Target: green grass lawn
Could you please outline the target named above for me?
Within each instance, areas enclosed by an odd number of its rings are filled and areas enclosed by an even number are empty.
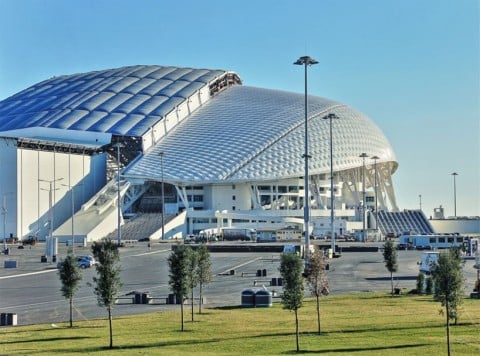
[[[195,322],[190,321],[189,309],[185,307],[185,332],[180,332],[180,311],[155,313],[130,316],[114,317],[113,327],[114,337],[114,349],[109,349],[108,321],[104,319],[75,322],[72,329],[67,324],[21,326],[1,328],[0,355],[61,355],[65,354],[138,355],[205,355],[209,354],[224,355],[275,355],[296,353],[294,314],[282,308],[281,303],[274,303],[273,308],[245,308],[237,307],[213,309],[205,309],[201,315],[195,313]],[[314,299],[307,299],[299,312],[300,324],[300,352],[306,354],[357,355],[437,355],[446,354],[446,341],[445,318],[439,314],[440,304],[432,301],[432,296],[401,296],[391,297],[384,293],[363,293],[338,296],[330,296],[321,298],[321,336],[317,332],[317,322]],[[451,328],[451,350],[453,355],[480,355],[480,300],[465,299],[458,325]]]

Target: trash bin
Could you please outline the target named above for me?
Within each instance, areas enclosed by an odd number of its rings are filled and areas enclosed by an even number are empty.
[[[254,307],[255,305],[255,291],[250,289],[246,289],[248,290],[243,290],[241,294],[241,306],[244,307]]]
[[[266,290],[258,290],[255,294],[255,306],[258,307],[271,307],[272,305],[272,294],[270,291]]]
[[[3,326],[16,326],[17,324],[17,314],[15,313],[1,313],[0,316],[0,325]]]
[[[176,294],[168,294],[167,300],[167,304],[178,304],[180,303],[177,303],[177,299],[175,295]]]

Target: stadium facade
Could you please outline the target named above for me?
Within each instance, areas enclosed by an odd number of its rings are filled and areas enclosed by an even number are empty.
[[[101,238],[117,229],[119,210],[124,218],[143,211],[163,212],[164,228],[146,236],[136,237],[167,238],[180,237],[203,230],[230,226],[272,229],[292,228],[303,232],[304,182],[304,94],[244,86],[236,73],[229,71],[140,65],[50,78],[0,102],[0,163],[4,166],[0,191],[3,201],[4,234],[22,238],[34,237],[42,240],[52,235],[66,240],[71,236],[89,241]],[[392,179],[398,165],[392,148],[385,136],[372,120],[345,104],[310,95],[308,101],[310,195],[311,233],[319,236],[330,230],[330,170],[329,121],[323,118],[334,113],[339,119],[333,122],[333,154],[335,230],[341,234],[361,229],[365,220],[369,227],[376,226],[374,211],[398,211]],[[359,157],[366,152],[367,158]]]

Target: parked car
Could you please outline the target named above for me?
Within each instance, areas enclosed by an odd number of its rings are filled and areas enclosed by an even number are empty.
[[[97,262],[94,258],[94,257],[90,255],[85,255],[87,256],[78,256],[78,261],[82,260],[86,260],[90,262],[90,267],[96,264]]]
[[[196,243],[196,240],[194,235],[187,235],[184,240],[184,244],[191,244]]]
[[[88,268],[92,267],[93,264],[92,263],[89,259],[85,258],[77,258],[77,262],[79,267],[82,269]]]
[[[91,267],[97,263],[93,257],[94,256],[78,256],[76,257],[77,265],[78,267],[82,269],[90,268]],[[64,261],[61,261],[57,263],[57,267],[58,269],[62,267],[64,263]]]

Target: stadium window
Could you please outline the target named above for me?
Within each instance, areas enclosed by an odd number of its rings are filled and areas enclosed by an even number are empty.
[[[234,201],[236,200],[236,196],[234,194],[232,197],[233,202]]]
[[[193,196],[194,202],[203,202],[203,195],[195,195]]]
[[[281,193],[286,193],[287,191],[287,187],[285,186],[278,186],[278,192]]]
[[[232,190],[235,190],[236,188],[235,184],[232,184]]]
[[[235,211],[236,209],[236,207],[234,206],[232,206],[232,211]]]
[[[298,192],[298,186],[289,186],[288,188],[289,192],[294,192],[292,193]]]

